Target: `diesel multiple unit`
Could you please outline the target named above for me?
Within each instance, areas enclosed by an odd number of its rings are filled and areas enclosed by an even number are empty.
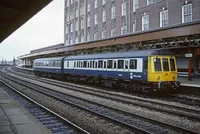
[[[34,60],[34,70],[35,74],[39,76],[43,75],[51,77],[60,76],[64,79],[78,81],[83,81],[87,82],[103,84],[109,87],[118,87],[132,89],[130,90],[149,92],[164,93],[173,91],[177,91],[179,89],[180,83],[177,79],[177,70],[176,61],[175,57],[168,54],[163,54],[163,52],[154,50],[146,51],[135,51],[107,53],[96,54],[82,55],[71,56],[65,57],[61,57],[43,58]]]

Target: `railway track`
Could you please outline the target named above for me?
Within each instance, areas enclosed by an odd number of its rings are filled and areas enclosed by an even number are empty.
[[[65,88],[69,90],[80,92],[86,94],[90,94],[90,95],[99,97],[112,100],[117,101],[120,103],[142,107],[161,112],[174,115],[176,116],[183,117],[193,120],[199,121],[200,123],[200,108],[199,110],[186,107],[182,106],[178,106],[171,104],[167,104],[171,101],[172,103],[174,99],[177,102],[183,102],[179,100],[181,99],[180,98],[172,97],[169,98],[171,99],[166,99],[164,103],[155,101],[156,100],[141,98],[141,97],[122,95],[121,93],[121,95],[106,91],[100,90],[94,90],[94,88],[90,88],[83,86],[72,84],[61,82],[49,79],[47,80],[43,79],[38,79],[37,77],[27,76],[26,77],[45,83],[60,87]],[[194,106],[199,106],[197,102],[191,99],[185,99],[184,104],[189,104],[191,107],[191,101]]]
[[[122,123],[127,127],[134,130],[137,129],[137,131],[141,131],[142,132],[138,127],[140,128],[141,126],[143,129],[143,134],[144,132],[148,133],[152,133],[159,132],[157,133],[164,132],[173,132],[178,133],[176,132],[185,133],[197,133],[197,132],[183,128],[171,125],[167,123],[164,123],[154,120],[140,116],[134,114],[129,112],[123,111],[123,110],[107,106],[87,100],[82,99],[74,96],[64,94],[59,92],[51,91],[51,94],[47,94],[58,99],[63,98],[63,99],[59,101],[64,101],[71,104],[72,105],[78,105],[78,107],[80,107],[85,110],[90,110],[90,112],[104,116],[104,118],[115,120],[115,122],[118,121],[118,125],[120,123]],[[39,88],[39,92],[41,92],[42,90],[46,90],[42,92],[45,93],[49,92],[48,90]],[[28,85],[28,83],[24,81],[23,80],[24,85]],[[31,88],[35,86],[36,85],[32,85],[28,87]],[[22,83],[22,81],[19,82]],[[131,103],[129,102],[128,102],[129,104]],[[106,116],[104,115],[105,113],[106,115]],[[119,102],[119,97],[118,100]],[[128,127],[133,127],[131,128]]]
[[[4,81],[0,81],[0,86],[12,97],[17,101],[28,111],[43,124],[55,134],[66,134],[70,133],[77,134],[88,134],[90,133],[81,128],[59,115],[42,105],[37,102],[36,102],[29,97],[3,82]]]
[[[198,99],[193,98],[191,97],[179,95],[172,95],[171,97],[165,98],[161,98],[166,101],[170,101],[177,102],[189,105],[194,106],[200,107],[200,98]],[[86,87],[86,86],[71,84],[73,83],[69,83],[57,81],[50,79],[49,78],[47,82],[45,79],[45,78],[43,79],[38,79],[42,82],[46,82],[48,83],[53,82],[53,83],[55,82],[61,85],[65,85],[67,87],[65,88],[69,88],[67,86],[80,87],[85,89],[83,90],[86,90],[90,92],[92,88]],[[24,73],[21,73],[21,75],[25,75],[23,76],[33,79],[37,80],[36,79],[39,77],[34,78],[36,77],[33,77],[33,75],[28,75],[22,71]],[[110,93],[108,92],[104,92],[100,90],[94,92],[107,93],[110,95]],[[10,69],[9,70],[10,72],[15,73],[17,73]],[[150,97],[149,99],[151,99]],[[49,81],[51,82],[48,82]]]

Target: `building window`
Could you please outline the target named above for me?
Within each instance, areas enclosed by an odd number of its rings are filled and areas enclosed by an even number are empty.
[[[66,0],[67,6],[69,6],[69,0]]]
[[[122,16],[126,15],[126,1],[124,1],[121,5],[121,12],[122,14],[121,13]]]
[[[106,4],[106,0],[102,0],[102,5],[105,5]]]
[[[136,19],[135,22],[133,24],[133,32],[137,31],[136,30]]]
[[[75,41],[75,43],[78,43],[78,36],[76,36]]]
[[[98,38],[98,32],[95,32],[94,35],[94,40],[97,40]]]
[[[84,42],[84,35],[82,35],[81,38],[81,42]]]
[[[153,4],[154,2],[154,0],[147,0],[147,5]]]
[[[135,12],[135,11],[139,6],[138,0],[133,0],[133,12]]]
[[[149,15],[144,15],[142,18],[142,30],[148,30],[149,28]]]
[[[81,29],[85,28],[84,27],[84,19],[81,19]]]
[[[77,19],[75,23],[76,31],[78,31],[79,24]]]
[[[73,4],[73,0],[71,0],[71,4]]]
[[[90,27],[90,15],[88,15],[87,20],[87,27]]]
[[[121,28],[121,35],[123,35],[127,33],[127,26],[125,25],[124,24]]]
[[[73,36],[71,35],[69,44],[73,44]]]
[[[98,6],[98,0],[95,0],[94,5],[95,8],[99,7]]]
[[[182,8],[182,23],[191,22],[192,20],[192,4],[186,4],[188,5],[183,5]]]
[[[66,39],[65,44],[65,45],[69,45],[69,44],[68,41],[69,43],[68,39]]]
[[[90,4],[89,2],[87,5],[87,12],[90,12],[91,9]]]
[[[168,10],[164,10],[166,11],[161,11],[160,14],[160,27],[163,27],[168,25]]]
[[[94,19],[94,23],[95,25],[98,24],[98,14],[95,14]]]
[[[71,23],[70,28],[70,32],[73,32],[73,23]]]
[[[76,17],[78,17],[79,11],[78,13],[78,9],[76,9]]]
[[[74,19],[74,14],[73,11],[70,15],[70,20]]]
[[[111,8],[111,19],[114,19],[115,17],[115,8],[114,4]]]
[[[84,6],[80,8],[80,15],[84,15],[85,14],[85,10]]]
[[[106,37],[106,32],[105,28],[102,32],[102,39],[105,39]]]
[[[106,20],[106,10],[103,10],[102,15],[102,21],[105,22]]]
[[[87,41],[90,41],[90,33],[88,33],[87,36]]]
[[[117,36],[116,35],[116,30],[117,29],[113,28],[111,30],[111,37]]]
[[[65,33],[68,34],[69,30],[69,25],[66,25],[65,30],[66,30]]]

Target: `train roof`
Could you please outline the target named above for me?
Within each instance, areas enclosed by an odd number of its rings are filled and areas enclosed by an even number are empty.
[[[100,59],[109,58],[107,57],[112,58],[119,58],[128,57],[126,58],[131,57],[140,57],[154,55],[171,55],[170,51],[162,50],[140,50],[138,51],[134,51],[118,52],[111,52],[107,53],[93,54],[84,55],[70,56],[66,57],[65,60],[74,60],[89,59]]]
[[[57,60],[61,60],[65,57],[52,57],[48,58],[42,58],[36,59],[33,61],[44,61]]]

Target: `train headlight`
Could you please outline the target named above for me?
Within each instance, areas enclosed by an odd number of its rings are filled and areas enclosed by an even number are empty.
[[[157,80],[160,80],[160,76],[159,77],[158,75]]]

